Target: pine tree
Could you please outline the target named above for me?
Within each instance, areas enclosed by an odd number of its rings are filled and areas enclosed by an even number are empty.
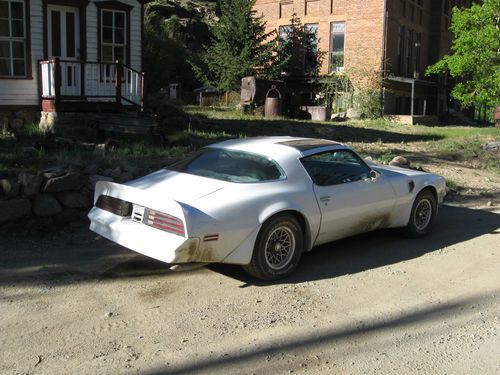
[[[266,25],[262,16],[258,16],[252,8],[256,0],[222,0],[220,4],[220,20],[211,27],[213,36],[211,43],[201,57],[199,62],[193,64],[197,78],[206,84],[217,88],[221,91],[226,92],[239,89],[241,77],[253,75],[264,78],[278,78],[283,64],[279,59],[276,52],[278,47],[278,39],[275,31],[266,33],[265,29]]]

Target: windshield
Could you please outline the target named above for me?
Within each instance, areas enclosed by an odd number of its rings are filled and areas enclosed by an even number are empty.
[[[210,148],[204,148],[194,155],[173,165],[166,168],[166,169],[220,180],[238,183],[250,183],[284,179],[285,175],[279,167],[276,162],[263,156],[245,152],[224,149]]]

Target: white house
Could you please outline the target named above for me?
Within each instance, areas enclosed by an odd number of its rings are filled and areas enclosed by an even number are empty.
[[[129,108],[141,108],[143,97],[142,48],[144,4],[149,0],[113,0],[109,1],[87,0],[0,0],[0,112],[33,110],[47,112],[121,110],[125,105]]]

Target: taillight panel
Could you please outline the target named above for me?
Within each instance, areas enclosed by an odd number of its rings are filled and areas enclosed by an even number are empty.
[[[177,217],[146,208],[143,220],[143,223],[149,226],[181,236],[185,236],[185,229],[183,221]]]
[[[132,211],[132,203],[113,197],[104,195],[100,195],[95,205],[97,207],[112,213],[119,216],[126,217],[131,215]]]

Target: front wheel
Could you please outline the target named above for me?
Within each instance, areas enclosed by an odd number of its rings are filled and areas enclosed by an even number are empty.
[[[269,281],[283,278],[291,274],[298,264],[302,254],[303,244],[303,235],[301,227],[296,218],[289,214],[281,214],[272,218],[265,223],[260,231],[255,244],[251,262],[244,266],[245,271],[257,278]]]
[[[434,195],[428,190],[424,190],[417,195],[413,204],[409,222],[405,229],[405,234],[410,237],[417,238],[425,236],[429,231],[436,215],[437,205]]]

